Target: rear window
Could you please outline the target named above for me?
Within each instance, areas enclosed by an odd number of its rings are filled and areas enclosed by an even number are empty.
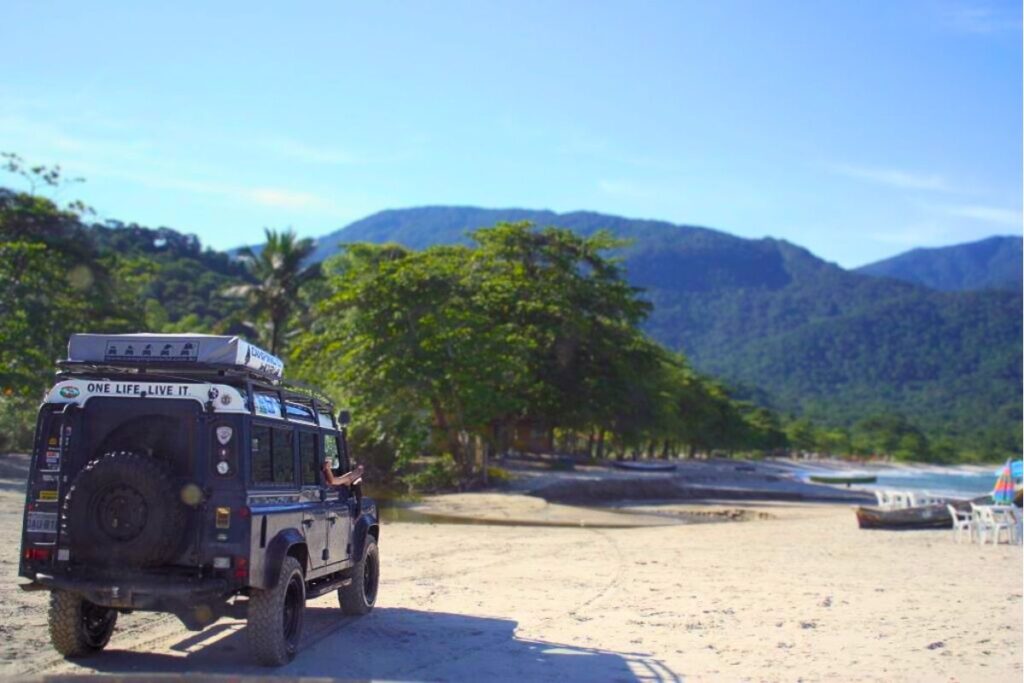
[[[294,431],[275,428],[271,430],[273,434],[273,475],[275,484],[294,484],[295,476],[294,447],[293,443]]]
[[[255,484],[295,485],[295,464],[293,443],[294,433],[290,430],[258,426],[253,426],[251,451],[252,457],[252,479]]]
[[[303,431],[299,431],[299,440],[301,482],[303,486],[312,485],[317,485],[319,482],[318,471],[317,444],[318,438],[316,434]]]

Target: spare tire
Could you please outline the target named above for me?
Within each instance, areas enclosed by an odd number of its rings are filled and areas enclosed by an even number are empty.
[[[168,563],[174,557],[185,529],[185,509],[179,498],[174,475],[165,461],[148,455],[125,451],[109,452],[86,465],[74,479],[64,502],[64,519],[69,538],[72,560],[109,565],[126,565],[134,567],[155,566]]]

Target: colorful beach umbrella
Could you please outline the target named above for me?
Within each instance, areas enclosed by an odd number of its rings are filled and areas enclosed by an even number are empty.
[[[1000,505],[1009,505],[1013,503],[1014,491],[1013,463],[1009,459],[999,475],[992,493],[992,497],[995,504]]]

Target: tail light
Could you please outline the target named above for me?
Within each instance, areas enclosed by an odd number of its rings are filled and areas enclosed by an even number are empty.
[[[26,548],[23,553],[24,559],[28,561],[48,561],[51,557],[51,549],[47,548]]]
[[[248,576],[248,561],[246,557],[236,557],[234,564],[234,573],[233,571],[234,578],[245,580]]]

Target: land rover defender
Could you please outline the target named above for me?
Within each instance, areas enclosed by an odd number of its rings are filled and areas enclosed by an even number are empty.
[[[278,358],[236,337],[206,335],[76,334],[70,340],[67,360],[60,362],[56,381],[39,409],[24,512],[19,574],[29,580],[24,590],[50,590],[49,629],[54,648],[66,657],[86,656],[106,647],[119,614],[145,610],[174,613],[189,629],[200,630],[223,616],[245,618],[253,658],[266,666],[282,665],[295,657],[301,637],[305,600],[336,590],[343,613],[357,616],[372,610],[377,596],[379,527],[375,503],[362,495],[360,482],[333,488],[324,481],[324,462],[338,475],[352,469],[346,439],[347,412],[336,413],[329,399],[283,384],[283,364]]]

